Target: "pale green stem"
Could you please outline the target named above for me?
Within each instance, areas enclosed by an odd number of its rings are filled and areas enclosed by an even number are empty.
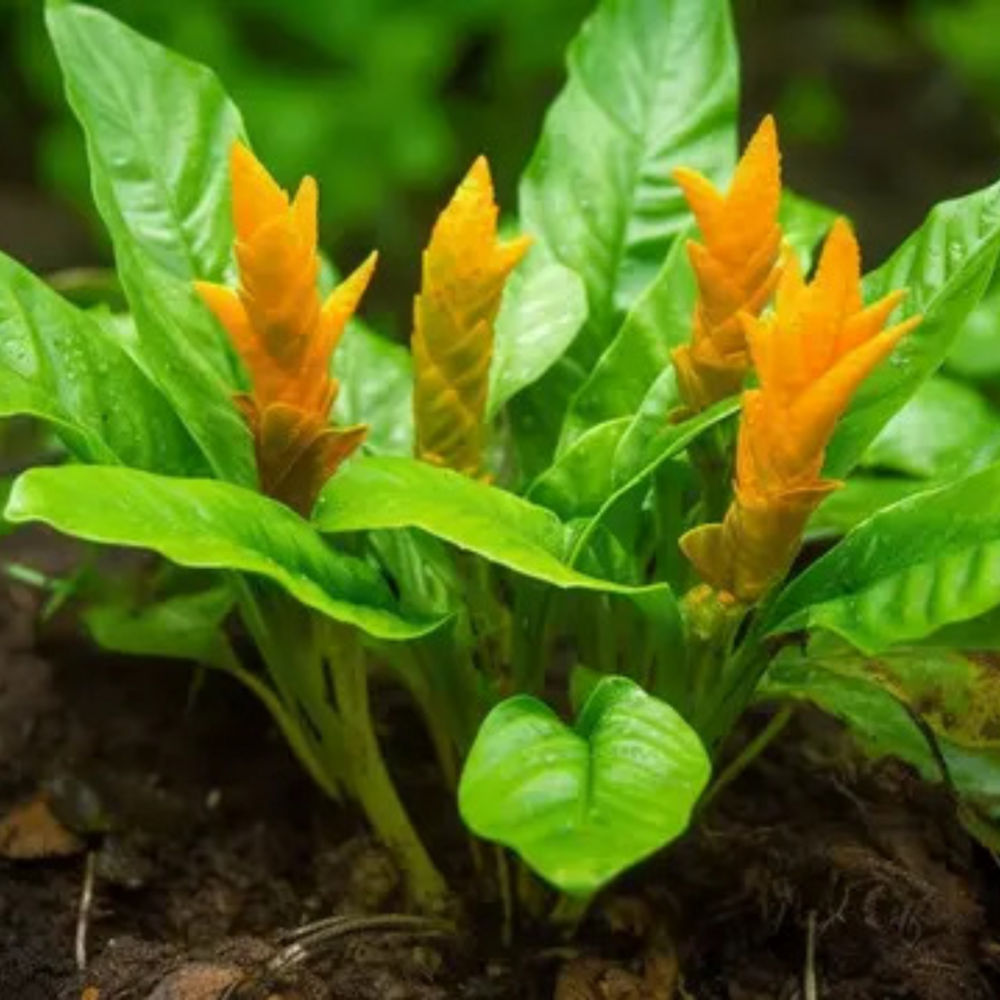
[[[497,844],[494,848],[497,867],[497,879],[503,913],[503,919],[501,937],[501,943],[503,947],[510,948],[513,941],[514,911],[514,898],[511,885],[512,879],[506,851],[501,845]]]
[[[723,770],[709,788],[699,803],[698,808],[699,812],[703,812],[722,790],[735,780],[767,747],[780,733],[786,726],[794,711],[794,705],[788,701],[776,712],[761,730]]]
[[[412,897],[419,906],[430,911],[440,910],[448,895],[446,883],[429,856],[397,794],[381,753],[370,708],[367,673],[362,651],[356,637],[352,635],[333,647],[339,658],[332,664],[333,683],[344,729],[344,741],[352,789],[379,837],[399,859]]]
[[[594,894],[576,895],[562,894],[550,914],[550,921],[561,928],[566,937],[572,937],[585,917],[595,897]]]

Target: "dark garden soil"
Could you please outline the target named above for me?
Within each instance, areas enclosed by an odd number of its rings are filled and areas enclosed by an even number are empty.
[[[521,915],[511,948],[500,947],[500,908],[467,898],[461,933],[448,937],[387,930],[379,915],[403,909],[398,873],[350,810],[325,800],[300,771],[259,706],[226,678],[209,676],[191,701],[191,672],[181,664],[110,657],[91,648],[64,620],[36,629],[37,597],[19,584],[0,585],[0,816],[44,791],[43,813],[82,833],[86,851],[32,860],[0,860],[0,1000],[217,1000],[228,988],[230,1000],[550,1000],[758,1000],[894,998],[976,1000],[1000,995],[1000,873],[993,858],[971,842],[954,820],[948,795],[920,783],[900,764],[863,762],[832,722],[803,711],[755,765],[721,795],[689,838],[629,876],[597,903],[573,940],[539,935]],[[467,847],[439,831],[458,830],[418,726],[390,692],[381,693],[390,754],[423,822],[430,820],[432,850],[459,885],[470,885]],[[351,918],[319,947],[289,952],[287,933],[306,923],[337,915]],[[78,972],[74,956],[80,898],[88,863],[95,877],[86,928],[87,971]],[[7,824],[0,849],[16,853],[22,832]],[[77,846],[51,833],[44,850]]]

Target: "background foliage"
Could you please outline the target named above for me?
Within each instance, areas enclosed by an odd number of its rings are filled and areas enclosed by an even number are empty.
[[[213,67],[245,114],[256,146],[278,177],[291,184],[307,169],[321,181],[324,242],[337,260],[351,260],[374,245],[384,254],[367,313],[381,329],[405,335],[419,252],[437,208],[475,154],[485,150],[493,164],[503,205],[513,207],[516,179],[538,134],[543,110],[561,84],[563,49],[592,3],[587,0],[424,0],[298,0],[294,3],[252,0],[207,4],[194,0],[94,0],[139,30]],[[744,130],[770,108],[778,112],[790,186],[856,217],[872,265],[919,222],[928,204],[990,181],[1000,142],[1000,7],[991,0],[873,0],[832,4],[820,0],[736,0],[744,64]],[[0,0],[0,247],[39,271],[93,263],[109,257],[92,220],[82,141],[66,106],[36,0]]]

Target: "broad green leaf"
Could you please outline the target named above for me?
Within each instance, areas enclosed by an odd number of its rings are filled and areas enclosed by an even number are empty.
[[[220,477],[246,485],[254,482],[255,472],[249,436],[229,398],[238,378],[226,337],[194,294],[193,278],[220,280],[228,267],[232,237],[229,215],[227,159],[232,142],[242,132],[239,116],[210,72],[153,43],[96,8],[58,2],[47,7],[47,24],[64,76],[68,100],[85,133],[95,202],[112,238],[119,274],[136,322],[136,341],[127,345],[134,359],[169,398],[179,417]]]
[[[894,289],[905,288],[910,290],[898,316],[923,315],[922,324],[904,338],[889,360],[864,381],[841,423],[827,452],[826,473],[841,478],[859,461],[871,441],[945,358],[965,319],[984,293],[1000,252],[1000,183],[967,196],[938,204],[923,223],[882,266],[864,278],[864,300],[872,302]]]
[[[568,53],[568,82],[548,113],[538,145],[523,178],[520,193],[520,222],[556,259],[582,276],[587,292],[590,317],[571,347],[571,354],[589,369],[613,337],[622,317],[660,269],[673,238],[689,224],[689,213],[669,171],[680,164],[695,168],[721,183],[735,165],[738,62],[728,4],[722,0],[604,0],[573,42]]]
[[[573,399],[563,427],[559,448],[561,454],[590,428],[620,417],[630,417],[636,412],[657,376],[670,364],[670,351],[689,340],[696,293],[693,273],[689,263],[684,239],[678,238],[673,244],[659,272],[631,308],[620,328]]]
[[[694,730],[665,702],[657,700],[624,677],[608,677],[597,683],[573,727],[566,726],[546,704],[523,694],[496,706],[485,720],[467,759],[459,789],[459,808],[465,822],[476,834],[514,849],[535,870],[563,892],[584,895],[594,892],[616,875],[678,837],[688,825],[692,810],[710,777],[710,761]]]
[[[588,576],[573,568],[567,559],[573,533],[553,513],[511,493],[430,464],[398,457],[362,457],[345,466],[325,486],[313,514],[313,522],[320,531],[329,533],[410,528],[418,528],[434,536],[525,575],[562,587],[577,587],[632,595],[634,589]]]
[[[175,416],[165,398],[129,357],[107,325],[68,303],[27,270],[0,253],[0,416],[27,414],[50,423],[76,458],[86,462],[117,463],[172,474],[196,473],[204,469],[198,450]]]
[[[394,600],[383,580],[366,563],[332,550],[308,523],[286,507],[254,492],[218,481],[168,478],[125,468],[93,466],[30,469],[16,481],[4,517],[14,522],[41,521],[62,532],[94,542],[149,549],[184,567],[238,570],[270,579],[306,606],[382,638],[403,639],[425,634],[432,626],[425,622],[407,620],[396,610]]]
[[[405,347],[378,334],[355,316],[350,322],[333,355],[331,363],[332,374],[339,380],[340,386],[333,412],[335,422],[346,425],[364,423],[370,427],[364,445],[365,450],[375,454],[413,454],[413,373],[411,352]],[[326,299],[343,278],[343,273],[321,252],[319,282],[320,297]]]
[[[1000,415],[976,389],[940,376],[930,378],[888,423],[869,447],[859,464],[918,478],[945,480],[976,471],[997,458],[1000,453]]]
[[[567,355],[563,355],[540,379],[523,390],[512,399],[507,408],[517,462],[517,480],[519,489],[531,482],[552,464],[569,400],[587,378],[584,369]]]
[[[677,603],[669,585],[632,586],[590,575],[576,567],[577,557],[585,553],[578,533],[551,512],[513,494],[448,470],[410,459],[364,457],[351,462],[327,483],[313,512],[313,521],[320,531],[333,533],[411,529],[415,528],[525,576],[561,588],[573,588],[626,597],[641,611],[662,647],[679,650],[683,647],[683,632]]]
[[[201,591],[174,595],[138,606],[120,599],[104,601],[87,608],[83,615],[84,622],[96,642],[104,648],[121,653],[184,659],[222,669],[230,669],[236,660],[221,626],[235,604],[230,587],[219,585]]]
[[[843,485],[828,496],[809,520],[806,533],[807,540],[814,540],[840,537],[881,510],[906,498],[935,487],[926,481],[903,478],[856,475],[849,478]]]
[[[920,646],[932,646],[945,649],[981,652],[1000,650],[1000,605],[979,616],[950,624],[932,633],[920,642]]]
[[[542,249],[535,247],[507,281],[496,322],[487,411],[487,417],[491,420],[511,398],[543,376],[567,349],[587,317],[586,294],[580,279],[574,272],[546,256]]]
[[[970,313],[951,346],[946,363],[947,369],[952,373],[969,380],[987,380],[1000,375],[1000,283],[995,272],[991,287]]]
[[[47,23],[66,81],[70,101],[87,134],[98,206],[110,229],[123,228],[151,261],[180,279],[222,280],[228,270],[233,235],[227,166],[230,146],[244,132],[240,116],[210,69],[188,60],[139,34],[110,15],[92,6],[57,2],[48,4]]]
[[[152,380],[158,384],[191,436],[199,445],[213,471],[219,478],[244,486],[256,486],[257,474],[250,432],[232,399],[232,388],[210,369],[198,347],[187,338],[194,328],[186,327],[183,319],[192,293],[187,284],[156,267],[145,268],[137,261],[136,252],[126,242],[116,246],[117,267],[130,296],[135,324],[135,341],[124,341],[126,349]]]
[[[996,465],[953,484],[918,494],[884,510],[862,524],[787,586],[772,606],[760,631],[772,633],[808,628],[830,630],[871,655],[899,643],[919,640],[950,623],[973,618],[1000,604],[1000,465]]]
[[[908,704],[932,730],[952,784],[963,800],[961,814],[974,836],[983,835],[974,820],[1000,821],[1000,752],[995,748],[999,707],[994,668],[977,667],[975,662],[940,650],[933,661],[920,651],[900,650],[884,678],[882,660],[849,666],[844,657],[785,651],[775,660],[758,691],[759,699],[778,697],[809,700],[844,721],[871,756],[893,755],[914,765],[925,779],[939,783],[944,779],[936,753],[904,704]],[[967,730],[970,719],[976,722],[971,732],[945,725],[940,710],[946,704],[972,710],[954,717]],[[931,711],[925,714],[917,693],[923,688],[932,695]]]
[[[526,495],[534,503],[547,508],[566,521],[577,518],[594,516],[615,491],[614,460],[618,445],[632,422],[628,416],[602,423],[589,429],[570,446],[531,486]]]
[[[614,337],[573,399],[563,427],[560,451],[564,450],[589,428],[612,419],[635,414],[654,383],[670,363],[671,350],[690,340],[696,293],[695,284],[686,249],[687,239],[683,232],[672,245],[659,272],[632,306]],[[780,217],[786,242],[797,251],[804,268],[808,270],[815,250],[836,216],[833,211],[786,191],[782,197]]]
[[[413,452],[412,367],[411,356],[407,349],[369,330],[358,322],[353,322],[339,343],[332,362],[334,372],[341,384],[334,410],[334,420],[345,425],[364,423],[370,427],[364,443],[365,449],[375,454],[409,455]]]
[[[626,494],[651,477],[659,466],[682,451],[698,436],[736,411],[739,405],[738,399],[727,400],[678,425],[668,419],[675,388],[672,369],[667,369],[650,390],[638,413],[632,419],[621,418],[594,427],[579,439],[530,488],[528,498],[551,509],[565,520],[584,518],[599,520]]]
[[[667,459],[678,453],[698,436],[738,412],[741,403],[738,396],[723,400],[703,412],[680,423],[673,422],[672,415],[680,401],[673,367],[665,370],[651,386],[616,450],[613,473],[616,487],[619,491],[647,478]]]

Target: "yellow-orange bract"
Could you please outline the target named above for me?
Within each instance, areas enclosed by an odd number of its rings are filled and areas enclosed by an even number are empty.
[[[239,290],[206,282],[196,282],[197,291],[227,331],[251,378],[252,391],[235,397],[254,435],[261,490],[307,515],[325,481],[365,437],[365,426],[338,428],[329,424],[329,413],[339,387],[330,373],[331,356],[371,277],[377,257],[374,253],[322,303],[317,288],[319,261],[317,250],[317,185],[312,177],[303,179],[292,201],[246,147],[237,141],[232,148],[230,162],[236,242],[235,251],[240,277]]]
[[[682,396],[689,410],[698,411],[738,391],[751,363],[739,313],[759,314],[770,298],[778,281],[781,231],[777,218],[781,192],[779,150],[774,119],[767,115],[751,139],[737,167],[728,191],[724,196],[701,174],[686,168],[677,168],[672,174],[685,195],[698,224],[704,243],[688,242],[688,253],[699,286],[691,343],[676,349],[672,354]]]
[[[505,281],[526,251],[531,241],[526,236],[502,243],[497,240],[497,209],[487,160],[479,156],[438,219],[422,259],[422,288],[415,300],[412,345],[415,372],[414,405],[417,457],[475,477],[483,474],[484,419],[493,346],[493,327]]]
[[[684,551],[706,583],[747,603],[756,600],[787,571],[797,550],[806,521],[819,502],[840,483],[820,477],[826,449],[837,422],[861,381],[889,354],[901,337],[921,320],[918,316],[883,330],[889,316],[906,293],[897,290],[865,309],[860,293],[860,258],[857,242],[848,224],[842,219],[835,223],[825,243],[815,279],[807,285],[796,262],[789,262],[778,285],[773,315],[761,320],[743,313],[742,321],[761,386],[744,393],[737,453],[735,496],[722,524],[705,525],[688,532],[680,541]]]

